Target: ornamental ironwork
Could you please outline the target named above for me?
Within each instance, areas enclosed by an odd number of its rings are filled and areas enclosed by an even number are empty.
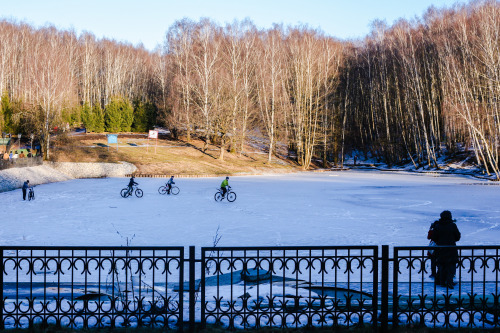
[[[377,326],[378,273],[378,248],[374,246],[346,247],[262,247],[240,248],[202,248],[201,295],[201,317],[202,325],[220,325],[229,329],[240,328],[281,327],[356,327],[370,325]]]
[[[158,327],[166,329],[194,331],[198,323],[223,327],[230,330],[266,327],[292,328],[299,327],[328,327],[335,328],[369,326],[384,331],[391,326],[422,326],[442,328],[472,328],[487,329],[500,327],[500,246],[468,246],[452,247],[457,254],[454,284],[442,285],[431,277],[431,259],[429,253],[446,247],[394,247],[391,259],[388,245],[383,245],[380,257],[377,246],[293,247],[221,247],[201,249],[201,259],[196,257],[196,247],[189,247],[189,258],[184,258],[184,247],[0,247],[0,328],[27,328],[37,324],[81,328],[106,327]]]
[[[388,302],[393,303],[393,316],[396,320],[395,325],[404,325],[446,328],[479,328],[488,329],[500,327],[499,285],[500,259],[499,253],[500,247],[494,246],[461,246],[457,247],[394,247],[393,299]],[[454,265],[454,283],[446,284],[431,277],[431,260],[432,250],[456,250],[458,254],[458,259]]]
[[[134,327],[138,326],[174,328],[183,321],[183,282],[184,249],[180,247],[147,248],[121,247],[64,247],[58,248],[26,247],[4,248],[0,250],[3,270],[0,283],[3,287],[0,292],[1,328],[24,328],[39,324],[69,327]]]

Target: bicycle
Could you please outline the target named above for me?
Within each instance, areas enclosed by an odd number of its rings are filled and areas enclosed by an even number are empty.
[[[223,200],[225,198],[230,202],[234,202],[236,199],[236,193],[231,190],[231,186],[230,188],[229,186],[225,196],[224,197],[223,192],[221,188],[218,189],[214,196],[215,201],[219,202]]]
[[[141,198],[143,195],[143,191],[136,186],[133,186],[131,189],[127,187],[122,189],[120,193],[123,198],[126,198],[130,196],[134,193],[135,193],[136,197]]]
[[[180,190],[177,186],[172,186],[170,190],[170,194],[176,195],[179,194]],[[165,186],[160,186],[158,190],[159,193],[163,195],[167,193],[168,192],[168,188],[165,184]]]
[[[28,201],[35,200],[35,196],[34,192],[33,187],[29,187],[28,197]]]

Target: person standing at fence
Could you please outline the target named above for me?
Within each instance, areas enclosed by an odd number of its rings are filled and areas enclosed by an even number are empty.
[[[6,150],[5,153],[3,155],[3,159],[5,160],[9,160],[9,154]]]
[[[458,262],[458,252],[456,248],[436,248],[435,252],[438,271],[435,281],[436,284],[453,289],[455,284],[453,280],[456,270],[456,265]],[[451,212],[446,210],[440,214],[440,219],[435,223],[433,235],[434,240],[438,246],[456,246],[456,242],[460,240],[461,235],[457,226],[452,218]]]
[[[25,181],[22,187],[23,200],[26,200],[26,197],[27,191],[29,187],[29,180],[28,180],[26,181]]]
[[[431,273],[430,277],[432,278],[436,278],[437,272],[437,268],[436,255],[435,250],[430,249],[432,250],[428,250],[428,256],[430,260],[431,264]],[[427,238],[430,241],[428,246],[436,246],[436,244],[434,238],[434,231],[437,221],[436,221],[431,224],[431,225],[428,231]]]

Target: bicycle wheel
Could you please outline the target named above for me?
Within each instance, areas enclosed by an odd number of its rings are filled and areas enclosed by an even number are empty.
[[[177,186],[173,186],[170,191],[171,194],[175,195],[179,194],[180,190]]]
[[[143,195],[143,191],[140,189],[136,189],[135,191],[135,195],[139,198],[141,198]]]
[[[227,193],[227,200],[230,202],[234,202],[236,199],[236,193],[232,192],[228,192],[230,193]]]
[[[167,193],[167,187],[165,186],[160,186],[158,190],[159,193],[163,195]]]
[[[219,202],[222,201],[223,198],[221,192],[216,192],[214,196],[215,201]]]
[[[121,190],[120,195],[124,198],[128,197],[128,188],[125,188]]]

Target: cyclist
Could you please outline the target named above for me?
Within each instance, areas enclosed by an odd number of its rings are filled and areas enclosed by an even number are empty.
[[[23,185],[22,188],[23,200],[26,200],[26,196],[28,188],[30,187],[29,184],[29,180],[26,180]]]
[[[174,176],[171,176],[166,185],[167,185],[167,194],[170,194],[171,188],[172,188],[172,184],[175,184],[174,180]]]
[[[230,188],[230,187],[228,183],[229,177],[227,177],[222,181],[221,185],[222,195],[223,198],[227,192],[228,188]]]
[[[128,193],[132,193],[133,187],[134,185],[138,185],[138,184],[134,179],[134,175],[132,175],[132,177],[130,179],[128,186]]]

